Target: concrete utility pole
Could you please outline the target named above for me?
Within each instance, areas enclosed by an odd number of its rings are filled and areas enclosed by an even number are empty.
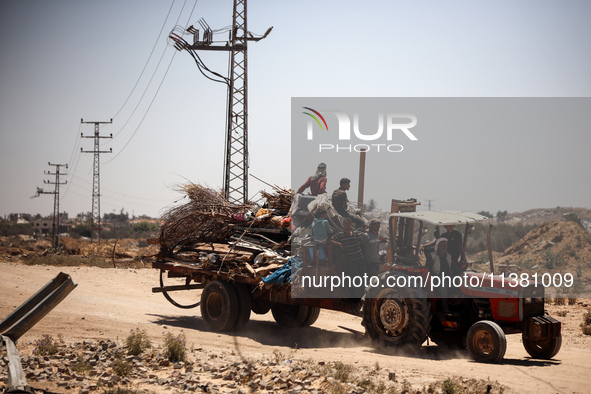
[[[43,180],[45,184],[54,184],[54,192],[46,192],[41,188],[37,187],[37,194],[33,197],[37,197],[42,194],[54,194],[54,207],[53,211],[52,232],[52,246],[57,249],[58,243],[58,234],[60,222],[59,215],[59,186],[63,184],[67,184],[67,181],[61,182],[60,176],[68,175],[60,172],[60,168],[65,166],[66,170],[68,168],[68,164],[53,164],[48,161],[48,165],[55,167],[55,172],[47,171],[43,172],[47,175],[55,175],[55,181],[53,182],[47,180]]]
[[[173,32],[169,36],[177,50],[187,50],[195,60],[201,72],[207,77],[218,82],[225,82],[228,86],[228,96],[226,142],[224,170],[224,197],[232,203],[240,204],[245,203],[248,198],[248,138],[247,45],[247,41],[259,41],[265,38],[270,32],[272,27],[261,37],[255,37],[247,29],[247,0],[234,0],[233,9],[233,22],[229,40],[222,45],[212,45],[214,32],[202,18],[199,22],[203,30],[203,40],[199,40],[199,30],[191,26],[180,34],[193,34],[193,45],[189,45],[180,35]],[[196,52],[201,50],[230,51],[230,75],[229,79],[209,70],[202,62]],[[205,71],[222,80],[217,80],[206,75]]]
[[[93,230],[97,231],[98,244],[100,245],[101,234],[102,228],[101,229],[100,206],[100,153],[112,153],[112,148],[108,151],[100,151],[100,146],[99,142],[101,138],[112,138],[112,133],[108,136],[99,136],[99,124],[112,124],[112,119],[108,122],[99,122],[95,121],[91,122],[84,122],[82,118],[80,123],[90,124],[94,124],[94,136],[85,136],[81,132],[81,138],[94,138],[94,149],[91,151],[85,151],[81,148],[82,153],[94,153],[93,170],[93,185],[92,200],[91,223],[91,240],[92,238]]]

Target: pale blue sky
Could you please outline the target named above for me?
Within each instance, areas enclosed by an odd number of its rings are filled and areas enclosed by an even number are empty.
[[[166,37],[176,23],[185,27],[203,17],[214,30],[231,24],[232,2],[228,0],[199,0],[190,18],[195,1],[112,0],[108,1],[0,1],[0,215],[16,212],[50,214],[54,203],[50,195],[30,199],[51,169],[46,163],[69,163],[68,185],[62,187],[61,209],[73,214],[91,210],[92,154],[79,154],[80,148],[92,150],[92,139],[80,139],[79,134],[92,135],[92,125],[80,125],[80,120],[115,120],[101,129],[101,134],[114,133],[113,141],[102,140],[102,147],[115,153],[101,155],[101,213],[119,211],[156,216],[181,196],[172,186],[190,181],[218,188],[222,185],[226,88],[202,77],[188,54],[166,46]],[[271,25],[275,28],[265,40],[249,44],[249,110],[250,172],[270,183],[290,187],[290,97],[591,97],[591,2],[583,1],[293,1],[249,0],[248,30],[261,34]],[[483,187],[469,165],[466,171],[467,182],[453,194],[424,188],[425,178],[385,179],[389,182],[404,181],[402,189],[421,199],[435,199],[437,209],[457,209],[458,200],[466,210],[517,211],[540,207],[581,206],[591,208],[591,187],[586,175],[591,163],[590,154],[580,158],[581,146],[591,147],[591,132],[578,132],[566,141],[546,136],[535,149],[509,153],[537,160],[543,150],[556,164],[571,163],[558,188],[532,165],[526,169],[515,168],[498,152],[486,151],[487,136],[475,136],[464,148],[468,150],[480,146],[496,172],[506,174],[504,182],[490,186],[495,193],[478,193],[477,198],[467,198],[472,190]],[[226,53],[203,53],[202,58],[211,69],[226,73],[228,60]],[[535,183],[543,193],[522,191],[524,175],[539,181]],[[253,179],[249,188],[252,194],[266,187]],[[146,69],[129,100],[124,105],[146,63]],[[336,179],[330,179],[329,189],[337,188]],[[389,201],[377,201],[383,209]]]

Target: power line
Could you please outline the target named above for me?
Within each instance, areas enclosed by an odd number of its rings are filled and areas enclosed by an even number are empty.
[[[155,93],[147,109],[135,130],[129,139],[125,144],[121,150],[110,160],[104,163],[106,164],[109,163],[117,158],[129,144],[139,130],[152,106],[162,86],[174,59],[177,52],[174,52],[169,64]],[[143,98],[145,94],[155,75],[156,71],[159,67],[160,63],[162,60],[166,51],[166,47],[162,55],[154,73],[144,93],[140,99],[140,103]],[[185,0],[176,22],[177,23],[181,16],[184,8],[186,4],[187,0]],[[196,0],[194,4],[190,14],[189,19],[191,18],[197,4],[197,0]],[[127,124],[131,118],[131,116],[120,131],[115,134],[115,138],[120,133]],[[134,110],[132,114],[134,114],[139,105],[139,101],[138,104]]]
[[[116,133],[115,132],[115,136],[116,138],[127,125],[135,113],[139,106],[143,100],[145,95],[150,87],[163,59],[167,49],[167,47],[165,47],[163,52],[153,73],[137,104],[131,114],[127,120],[123,125],[120,130]],[[178,24],[178,20],[179,21],[186,4],[187,0],[185,0],[177,18],[175,24]],[[196,3],[196,1],[193,8],[194,10]],[[154,51],[155,45],[152,51],[153,52]],[[146,114],[149,109],[149,107],[146,112]],[[163,78],[167,77],[165,75]],[[151,100],[153,101],[155,97]],[[122,110],[120,110],[117,114],[121,111]],[[170,11],[169,9],[169,13],[170,15]],[[157,96],[158,92],[156,92]],[[168,15],[167,18],[165,19],[168,19]],[[172,63],[172,58],[171,61]],[[170,63],[169,66],[170,68]],[[143,75],[143,70],[142,73]],[[138,81],[139,83],[139,78]],[[137,86],[137,81],[136,84]]]
[[[121,107],[113,117],[116,118],[117,116],[125,106],[129,100],[136,88],[147,67],[148,64],[153,54],[161,36],[167,21],[169,17],[175,2],[175,0],[173,0],[167,14],[159,33],[156,39],[150,54],[132,90],[127,98]]]
[[[162,80],[155,94],[142,118],[140,122],[133,133],[129,139],[117,154],[110,160],[104,163],[106,164],[111,162],[117,158],[123,151],[128,145],[134,137],[145,119],[154,102],[167,75],[171,65],[176,53],[174,53],[172,57],[168,67]]]
[[[160,199],[155,199],[143,197],[136,196],[124,193],[119,192],[108,188],[102,187],[101,186],[101,190],[104,191],[122,196],[127,198],[131,198],[146,201],[161,202],[164,200]],[[75,177],[76,179],[85,183],[89,185],[91,185],[91,183],[81,178],[77,177]],[[75,184],[74,185],[79,187],[81,188],[83,187]]]
[[[70,186],[72,182],[72,180],[75,176],[75,175],[80,157],[81,156],[81,152],[79,151],[77,151],[77,156],[73,171],[72,176],[70,180],[70,184],[69,182],[68,185],[62,197],[62,198],[66,196],[68,194]]]
[[[72,163],[73,162],[73,158],[77,151],[80,141],[79,136],[81,125],[80,123],[79,126],[78,130],[76,134],[76,137],[73,149],[72,150],[68,163]]]
[[[159,69],[162,59],[163,59],[167,49],[169,48],[165,47],[163,52],[157,65],[155,70],[150,79],[139,100],[131,114],[127,120],[121,128],[116,134],[115,132],[115,137],[117,137],[125,128],[139,107],[143,100],[148,90],[151,85],[154,78],[158,69]],[[156,92],[156,96],[157,94],[159,92]],[[174,59],[174,54],[173,57]],[[172,63],[172,58],[171,61]]]
[[[108,163],[115,159],[127,146],[131,141],[141,126],[157,96],[171,66],[173,60],[176,53],[173,53],[171,60],[155,94],[150,103],[139,124],[129,139],[124,146],[115,157],[104,163]],[[117,116],[130,99],[146,69],[148,64],[151,59],[156,47],[158,41],[174,6],[175,0],[173,0],[161,29],[155,43],[143,69],[131,92],[124,103],[115,116]],[[133,116],[143,99],[147,90],[151,84],[155,75],[166,52],[167,46],[165,49],[144,92],[132,113],[121,129],[115,134],[115,137],[121,133]],[[90,152],[85,152],[81,149],[77,156],[72,178],[75,176],[80,157],[80,153],[88,153]],[[70,159],[71,163],[75,151],[76,152],[80,142],[77,136]],[[181,17],[187,2],[187,0],[185,0],[175,23],[177,24]],[[197,0],[196,0],[194,4],[189,17],[188,20],[190,20],[197,5]],[[69,183],[64,195],[68,193],[70,184]],[[94,166],[93,170],[98,170]],[[94,122],[85,122],[89,124]],[[84,137],[88,139],[92,137]],[[80,131],[81,124],[80,126],[78,131]]]

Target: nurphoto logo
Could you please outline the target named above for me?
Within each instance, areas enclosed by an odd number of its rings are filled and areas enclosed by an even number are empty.
[[[379,151],[395,152],[402,152],[403,148],[402,144],[390,143],[394,138],[398,138],[402,134],[412,141],[418,141],[417,137],[409,130],[417,125],[417,118],[414,114],[386,113],[377,113],[377,131],[371,130],[361,130],[360,123],[360,117],[358,113],[353,113],[351,123],[351,118],[347,113],[340,111],[322,111],[326,115],[334,115],[338,126],[336,136],[339,141],[346,141],[357,140],[361,142],[370,141],[376,141],[376,143],[342,144],[320,143],[318,146],[319,152],[327,151],[344,152],[357,152],[374,150]],[[307,124],[307,140],[314,140],[314,129],[317,128],[322,132],[329,132],[329,127],[325,117],[318,111],[309,107],[301,107],[307,111],[301,112],[309,117]],[[389,143],[377,143],[377,141],[384,141]]]

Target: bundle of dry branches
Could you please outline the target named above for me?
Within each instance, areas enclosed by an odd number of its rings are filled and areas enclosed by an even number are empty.
[[[199,243],[224,242],[234,232],[229,224],[233,222],[232,215],[246,213],[251,207],[247,205],[235,205],[226,200],[220,193],[200,185],[190,184],[178,186],[180,192],[184,192],[189,198],[189,202],[183,205],[172,208],[163,215],[159,242],[161,247],[159,257],[172,256],[175,246],[192,245]]]
[[[283,211],[289,211],[291,205],[292,191],[289,189],[283,189],[275,188],[275,193],[271,194],[261,190],[261,195],[266,199],[269,205],[269,208],[278,210]]]

